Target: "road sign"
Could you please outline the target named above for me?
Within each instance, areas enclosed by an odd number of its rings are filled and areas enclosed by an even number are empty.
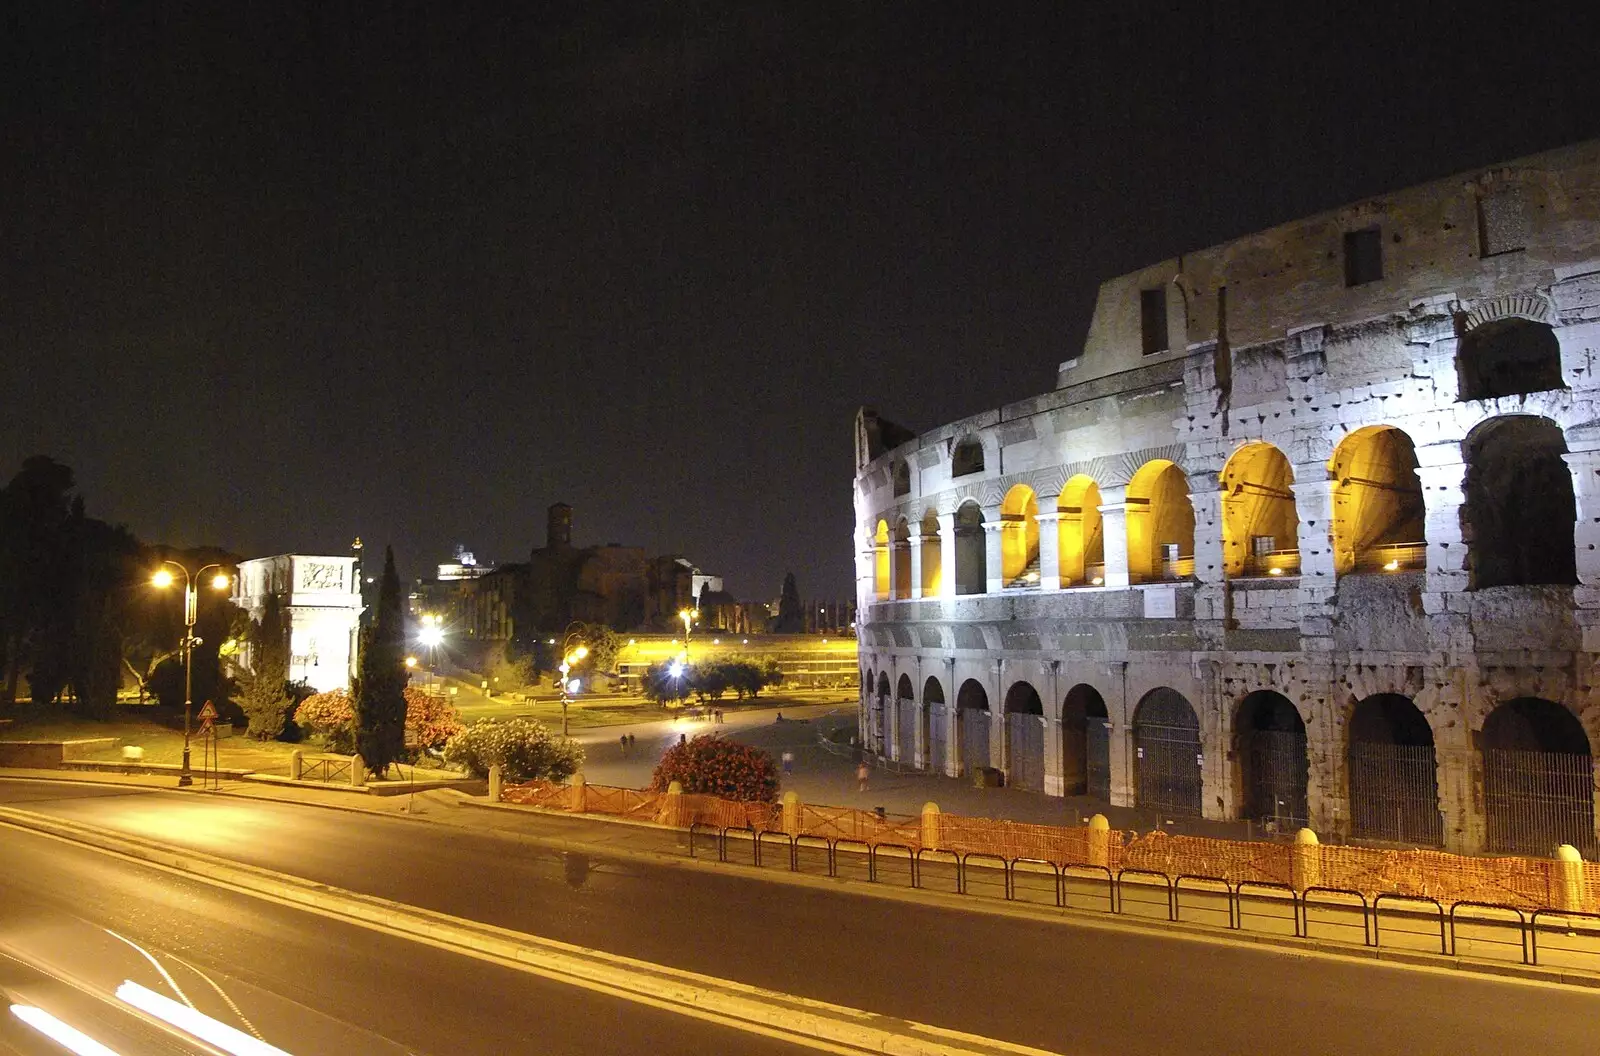
[[[217,712],[212,701],[207,700],[199,713],[198,717],[203,727],[208,727],[214,722],[217,717]]]

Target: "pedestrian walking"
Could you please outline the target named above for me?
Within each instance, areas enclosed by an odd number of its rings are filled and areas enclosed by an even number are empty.
[[[786,750],[782,752],[781,758],[783,771],[786,775],[792,774],[793,770],[794,755],[792,751]]]
[[[866,792],[868,789],[868,784],[870,773],[870,767],[864,758],[859,763],[856,771],[856,775],[858,783],[858,792]]]
[[[632,733],[626,734],[628,747],[630,750],[634,748],[636,740],[636,736]]]
[[[622,734],[619,738],[621,753],[624,757],[628,754],[629,742],[627,734]]]

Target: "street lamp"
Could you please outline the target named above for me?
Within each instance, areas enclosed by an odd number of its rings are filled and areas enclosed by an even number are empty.
[[[417,635],[417,642],[428,649],[428,666],[426,688],[426,693],[431,697],[437,663],[437,651],[444,639],[444,633],[442,625],[442,617],[438,614],[423,614],[422,619],[423,625]],[[409,661],[407,666],[412,666]]]
[[[588,655],[589,651],[586,645],[581,642],[581,631],[569,630],[563,641],[563,658],[558,670],[560,674],[562,717],[562,736],[567,736],[569,731],[568,718],[568,710],[570,702],[570,694],[578,691],[581,686],[580,680],[568,678],[569,673],[574,666]],[[580,643],[574,648],[569,648],[576,639]]]
[[[190,787],[193,782],[191,767],[192,682],[192,652],[194,647],[203,643],[194,633],[198,606],[198,581],[208,570],[218,570],[209,582],[212,589],[227,590],[232,581],[219,563],[208,564],[191,574],[187,567],[175,561],[163,559],[162,566],[151,577],[152,586],[163,589],[174,584],[177,580],[167,566],[183,573],[185,612],[185,635],[181,643],[184,651],[185,689],[184,736],[179,787]]]

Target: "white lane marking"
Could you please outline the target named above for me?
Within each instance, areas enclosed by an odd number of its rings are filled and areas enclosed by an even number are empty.
[[[102,928],[107,934],[131,947],[145,957],[167,983],[182,1000],[187,1005],[193,1009],[194,1005],[176,981],[160,962],[152,954],[139,944],[107,928]]]
[[[233,1013],[256,1038],[265,1041],[264,1036],[245,1015],[231,997],[212,977],[190,962],[173,954],[168,954],[176,961],[198,975],[210,985]]]
[[[62,1021],[49,1013],[35,1006],[12,1004],[10,1010],[18,1019],[78,1056],[120,1056],[117,1052]]]

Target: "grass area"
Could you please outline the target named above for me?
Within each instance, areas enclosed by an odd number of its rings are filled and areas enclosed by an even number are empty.
[[[55,716],[19,720],[0,728],[0,740],[65,741],[112,738],[115,744],[77,754],[74,758],[92,761],[122,761],[122,747],[131,745],[143,748],[145,763],[178,764],[182,760],[183,732],[149,720],[124,716],[103,722]],[[298,747],[310,747],[278,742],[258,742],[236,735],[215,741],[220,768],[288,774],[290,754]],[[192,763],[198,766],[203,745],[197,731],[191,742]]]
[[[568,720],[570,729],[583,729],[663,720],[684,713],[684,709],[668,709],[639,698],[602,698],[590,700],[581,699],[569,705]],[[560,726],[562,708],[558,701],[517,702],[503,699],[485,700],[479,698],[469,703],[462,703],[457,706],[462,719],[469,722],[484,718],[532,717],[552,726]],[[854,700],[846,694],[835,691],[802,691],[798,693],[783,693],[740,701],[729,698],[706,706],[719,708],[729,715],[741,710],[798,707],[828,702],[835,698]],[[691,698],[685,707],[692,708],[696,706]]]

